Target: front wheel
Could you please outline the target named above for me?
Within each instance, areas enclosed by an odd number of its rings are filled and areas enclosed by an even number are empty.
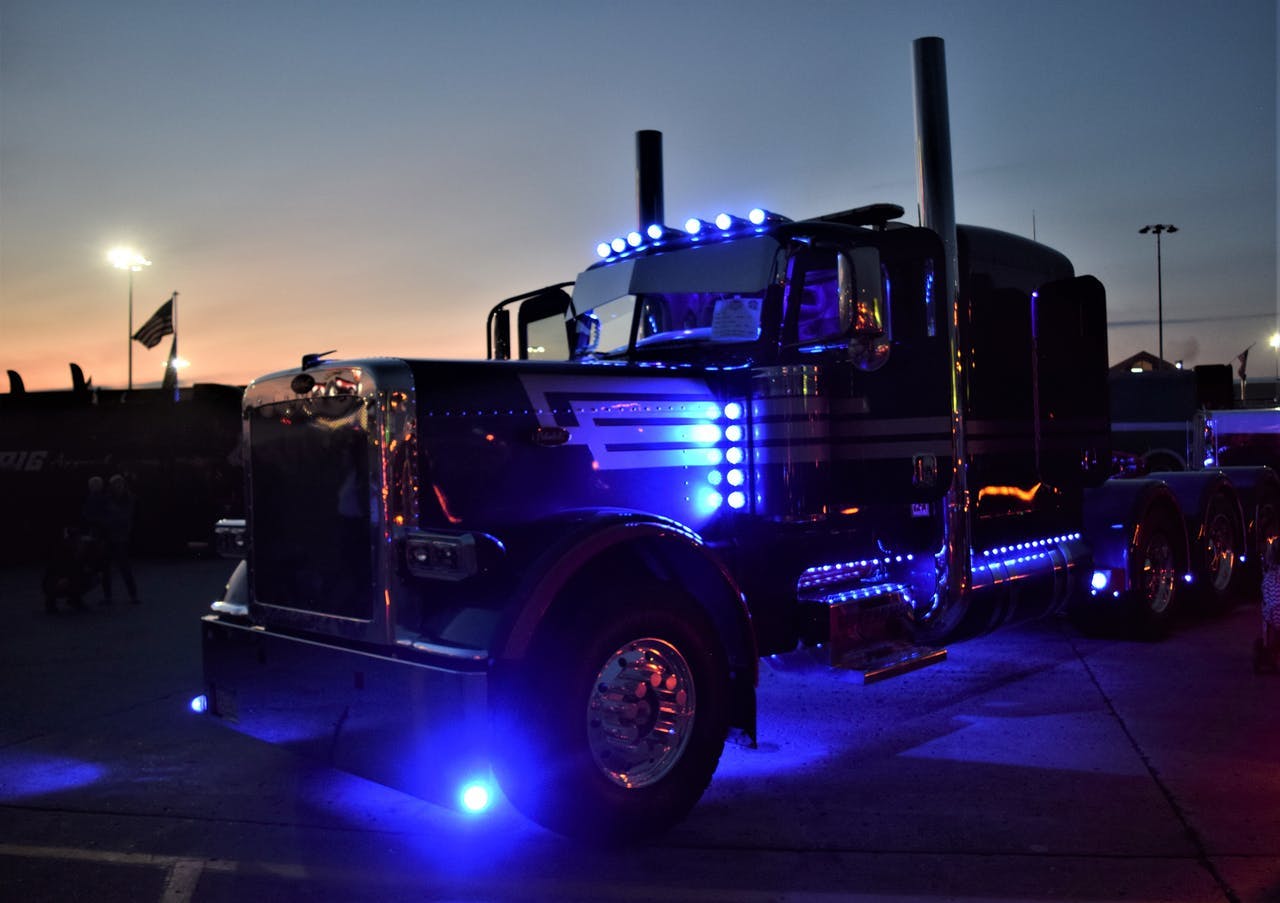
[[[727,734],[730,686],[726,658],[710,621],[696,604],[671,588],[654,585],[627,593],[623,599],[591,608],[587,606],[544,627],[527,656],[495,696],[495,771],[506,796],[528,817],[561,834],[598,841],[629,841],[655,837],[684,816],[700,798],[716,769]]]

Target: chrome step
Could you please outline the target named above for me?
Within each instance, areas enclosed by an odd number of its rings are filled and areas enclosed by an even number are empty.
[[[873,683],[946,660],[947,650],[916,645],[914,637],[913,613],[907,588],[899,583],[883,583],[867,586],[825,588],[826,592],[806,598],[800,603],[816,613],[815,621],[823,622],[825,635],[822,640],[828,651],[829,663],[833,667],[862,671],[864,683]]]
[[[947,658],[946,648],[933,648],[902,643],[848,653],[836,666],[843,669],[863,671],[863,684],[871,684],[940,663]]]

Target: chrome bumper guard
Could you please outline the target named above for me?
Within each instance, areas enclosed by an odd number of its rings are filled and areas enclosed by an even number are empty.
[[[457,793],[465,784],[488,777],[488,675],[482,663],[459,662],[456,669],[435,662],[374,654],[285,635],[210,614],[201,623],[205,686],[209,713],[231,728],[346,771],[443,805],[457,807]]]

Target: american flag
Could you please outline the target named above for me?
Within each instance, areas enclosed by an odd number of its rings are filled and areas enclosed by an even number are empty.
[[[140,342],[148,349],[152,348],[158,344],[164,336],[174,333],[173,308],[174,300],[171,296],[139,329],[131,338]]]

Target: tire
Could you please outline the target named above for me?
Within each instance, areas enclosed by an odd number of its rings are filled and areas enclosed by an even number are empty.
[[[1179,519],[1176,514],[1154,506],[1144,513],[1128,552],[1129,589],[1124,598],[1125,632],[1136,638],[1155,639],[1167,633],[1178,606],[1184,560]]]
[[[1280,494],[1272,490],[1267,490],[1262,493],[1254,514],[1252,556],[1256,570],[1260,573],[1267,568],[1280,565],[1277,559],[1277,545],[1280,545]]]
[[[599,593],[577,605],[571,617],[543,627],[529,654],[495,698],[495,772],[506,797],[527,816],[551,830],[578,839],[609,843],[653,839],[686,815],[705,791],[719,762],[727,734],[730,693],[727,659],[708,616],[677,588],[652,582],[633,587],[621,598],[600,606]]]
[[[1198,534],[1195,551],[1196,580],[1201,604],[1208,612],[1220,612],[1229,608],[1236,600],[1243,581],[1243,561],[1246,557],[1244,531],[1231,498],[1219,491],[1209,500]]]

